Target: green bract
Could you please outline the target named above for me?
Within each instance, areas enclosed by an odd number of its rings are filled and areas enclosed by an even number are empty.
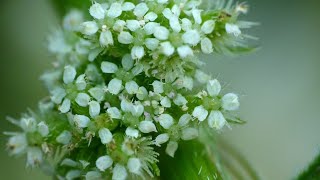
[[[160,174],[157,164],[163,155],[175,157],[180,141],[189,141],[199,138],[203,128],[211,128],[212,132],[219,131],[228,124],[226,117],[235,117],[232,112],[239,108],[238,96],[234,93],[222,94],[220,82],[198,69],[202,63],[197,55],[201,53],[209,54],[215,52],[230,52],[234,49],[246,47],[241,30],[241,24],[237,19],[240,13],[247,12],[243,4],[224,7],[219,0],[210,8],[203,9],[200,0],[152,0],[128,2],[117,0],[93,3],[88,12],[92,18],[85,21],[81,12],[74,10],[65,16],[63,23],[63,30],[56,31],[49,39],[49,51],[58,58],[53,69],[42,77],[50,93],[50,99],[41,102],[38,113],[31,112],[19,120],[10,120],[23,130],[18,133],[10,133],[8,147],[11,154],[16,155],[27,154],[27,166],[48,166],[52,176],[62,179],[115,179],[152,178]],[[215,174],[206,177],[215,178]]]

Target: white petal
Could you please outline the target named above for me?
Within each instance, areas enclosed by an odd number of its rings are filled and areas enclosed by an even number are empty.
[[[127,136],[135,138],[138,138],[139,134],[139,131],[130,127],[128,127],[125,132]]]
[[[163,54],[167,56],[169,56],[173,55],[173,54],[175,50],[175,49],[171,43],[167,41],[168,42],[164,42],[160,44],[160,49]]]
[[[46,137],[49,133],[49,129],[48,125],[44,122],[43,121],[39,123],[37,129],[39,133],[40,133],[42,137]]]
[[[168,114],[161,114],[159,117],[159,122],[162,127],[166,129],[168,129],[174,124],[174,120],[173,120],[172,116],[171,116]]]
[[[139,100],[143,100],[148,96],[148,92],[146,88],[144,87],[139,87],[138,91],[136,95]]]
[[[69,112],[71,105],[71,101],[70,100],[66,98],[66,100],[65,98],[62,104],[59,108],[59,110],[61,113],[65,113]]]
[[[221,86],[218,80],[216,79],[208,81],[207,86],[207,90],[210,96],[216,96],[220,93],[221,89]]]
[[[29,166],[33,167],[37,166],[41,164],[43,159],[43,154],[41,149],[36,147],[32,147],[28,149],[27,154],[27,166]]]
[[[112,173],[113,171],[112,180],[125,180],[127,177],[127,172],[125,167],[119,164],[116,164],[115,167],[114,166]]]
[[[84,34],[89,36],[95,34],[99,29],[99,28],[96,22],[94,21],[89,21],[87,22],[83,22],[81,25],[81,32]]]
[[[96,162],[96,166],[100,171],[104,171],[110,167],[111,167],[111,166],[113,163],[113,161],[111,157],[106,155],[106,156],[99,157]]]
[[[203,72],[204,71],[196,70],[195,75],[195,79],[196,77],[197,81],[203,84],[208,82],[210,80],[210,76]]]
[[[122,65],[125,70],[128,71],[133,67],[134,63],[134,62],[130,54],[127,54],[123,56],[122,61]]]
[[[122,13],[122,7],[120,3],[116,2],[114,3],[112,3],[107,13],[107,17],[108,16],[112,18],[114,18],[119,17]]]
[[[158,27],[161,25],[159,23],[153,22],[148,22],[144,27],[144,29],[146,33],[146,35],[149,35],[154,34],[156,27]]]
[[[147,21],[153,21],[157,19],[158,15],[157,14],[153,12],[151,12],[147,13],[144,17],[144,20]]]
[[[208,118],[208,124],[210,128],[216,128],[218,130],[222,129],[227,122],[223,115],[220,111],[211,111],[211,112]]]
[[[139,117],[143,114],[144,110],[144,106],[140,103],[137,104],[132,106],[131,112],[134,116]]]
[[[121,102],[120,107],[121,105],[121,110],[125,112],[131,112],[132,107],[133,109],[133,104],[127,100],[125,99],[124,98]]]
[[[118,69],[117,65],[113,63],[105,61],[104,60],[101,64],[101,68],[102,72],[107,73],[115,73]]]
[[[122,20],[117,20],[114,24],[113,26],[113,30],[120,32],[122,32],[124,28],[124,27],[126,24],[126,22]]]
[[[131,51],[131,55],[133,59],[138,59],[138,60],[142,58],[143,56],[144,58],[145,52],[145,51],[143,47],[141,46],[134,46]]]
[[[79,170],[71,170],[67,172],[65,176],[65,177],[67,180],[71,180],[75,179],[80,178],[81,174],[81,171]]]
[[[87,180],[95,180],[102,179],[102,177],[101,173],[100,173],[96,171],[90,171],[86,173],[85,178]]]
[[[181,58],[184,58],[195,55],[193,54],[193,50],[189,47],[191,46],[183,45],[185,46],[181,46],[177,48],[178,53]]]
[[[122,81],[116,78],[115,78],[111,80],[108,85],[108,91],[112,94],[116,95],[119,94],[122,88]]]
[[[192,27],[192,23],[189,19],[185,18],[184,18],[180,21],[182,21],[182,29],[185,31],[189,31]]]
[[[28,145],[27,139],[25,135],[26,134],[17,134],[19,135],[15,135],[11,137],[10,137],[7,145],[8,145],[9,148],[10,146],[10,154],[15,155],[19,155],[23,153],[27,149]]]
[[[54,103],[59,104],[60,104],[63,99],[66,95],[66,94],[65,90],[59,87],[58,87],[54,89],[50,92],[52,96],[51,95],[51,99]]]
[[[144,16],[148,11],[149,9],[146,3],[140,3],[137,5],[136,6],[133,13],[135,13],[133,14],[140,18]]]
[[[108,30],[104,31],[100,34],[100,36],[99,41],[101,46],[109,47],[107,46],[112,45],[114,44],[114,42],[113,37],[111,32]]]
[[[99,136],[102,144],[107,144],[111,142],[113,137],[112,134],[109,129],[105,128],[103,128],[99,130]]]
[[[188,125],[188,124],[192,118],[190,114],[185,114],[181,116],[179,120],[178,124],[180,127],[184,127],[184,126]]]
[[[124,2],[122,6],[122,10],[125,11],[130,11],[134,9],[135,7],[135,5],[133,3],[129,2]]]
[[[200,35],[198,31],[196,30],[188,30],[187,32],[183,34],[182,39],[185,42],[183,43],[189,44],[193,46],[196,46],[200,41]]]
[[[170,141],[167,145],[166,150],[165,150],[168,155],[172,157],[174,157],[174,155],[176,151],[178,148],[178,143],[174,141]]]
[[[120,110],[116,107],[111,107],[107,109],[107,112],[112,119],[121,119],[122,116]]]
[[[222,104],[222,108],[226,110],[231,111],[238,110],[240,106],[239,99],[237,95],[233,93],[229,93],[225,95],[224,95],[222,99],[221,98]]]
[[[68,84],[73,82],[75,78],[77,73],[75,68],[71,66],[65,66],[64,70],[63,79],[63,80],[65,84]]]
[[[186,76],[183,78],[183,87],[184,87],[189,90],[192,90],[193,88],[193,78]]]
[[[140,173],[141,166],[141,162],[140,161],[138,158],[130,158],[128,161],[127,165],[128,169],[131,173],[138,174]]]
[[[202,23],[202,19],[201,14],[202,10],[197,9],[193,9],[192,12],[193,17],[195,21],[197,24],[201,24]]]
[[[135,31],[140,28],[140,24],[138,20],[128,20],[126,21],[127,27],[130,31]]]
[[[149,121],[143,121],[141,122],[140,122],[139,126],[139,130],[143,133],[157,132],[157,130],[153,122]]]
[[[165,8],[162,13],[164,16],[165,17],[169,20],[170,19],[173,17],[175,17],[171,10],[169,8]]]
[[[208,115],[208,111],[201,105],[202,106],[197,106],[194,110],[192,114],[194,117],[198,118],[199,121],[204,121]]]
[[[157,28],[156,26],[153,34],[156,38],[160,40],[164,40],[168,39],[169,35],[169,30],[165,27],[161,26],[157,26]]]
[[[185,128],[187,129],[183,129],[182,132],[181,139],[186,141],[194,139],[198,137],[199,135],[198,129],[194,128]]]
[[[131,44],[133,41],[133,36],[128,32],[122,31],[118,36],[118,41],[123,44]]]
[[[204,22],[202,26],[201,27],[201,31],[206,34],[211,34],[213,31],[215,27],[215,21],[213,20],[209,20],[205,22]]]
[[[161,99],[160,103],[163,107],[170,108],[171,106],[171,102],[169,98],[167,97],[165,97]]]
[[[104,100],[104,96],[105,92],[103,89],[104,88],[98,87],[94,87],[89,90],[90,95],[94,98],[99,102],[103,101]]]
[[[213,51],[213,45],[210,39],[208,38],[203,38],[201,41],[201,49],[203,53],[207,54],[211,54]]]
[[[92,101],[90,102],[89,103],[89,113],[92,118],[93,118],[99,115],[100,113],[100,104],[96,101]]]
[[[166,143],[169,139],[169,135],[166,133],[162,134],[161,134],[156,137],[155,142],[156,145],[159,146],[162,144]]]
[[[68,131],[67,132],[66,130],[62,132],[56,139],[57,142],[65,145],[69,144],[72,138],[72,134]]]
[[[159,44],[160,41],[158,39],[154,38],[148,38],[145,40],[145,44],[148,49],[152,51],[156,50],[158,48]]]
[[[90,7],[89,11],[91,16],[97,19],[103,19],[105,16],[105,11],[101,5],[102,4],[96,3],[95,3]]]
[[[170,26],[174,32],[180,32],[181,30],[181,26],[178,18],[177,17],[173,17],[169,19]]]
[[[176,105],[178,106],[182,106],[187,104],[188,102],[185,98],[185,97],[180,94],[177,94],[176,98],[173,100]]]
[[[75,125],[79,128],[84,128],[88,127],[89,122],[90,124],[90,120],[87,116],[81,115],[75,115],[74,117],[74,121]]]
[[[225,25],[226,31],[228,34],[232,34],[237,37],[241,34],[241,30],[240,29],[237,25],[233,24],[226,23],[228,24]]]
[[[84,93],[79,93],[76,98],[75,100],[79,106],[83,107],[87,107],[89,102],[90,102],[90,96],[88,94]]]
[[[78,77],[76,80],[76,85],[78,90],[80,90],[80,91],[85,89],[87,84],[85,78],[85,74],[83,74],[79,76]]]
[[[159,81],[154,81],[152,84],[154,92],[154,93],[159,94],[163,93],[164,91],[163,87],[163,83]]]
[[[125,86],[126,91],[130,94],[136,94],[138,91],[139,86],[138,85],[135,81],[130,81],[126,83]]]

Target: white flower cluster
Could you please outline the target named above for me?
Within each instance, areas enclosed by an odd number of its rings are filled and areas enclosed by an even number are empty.
[[[197,139],[203,126],[220,132],[227,125],[230,117],[234,117],[233,112],[239,109],[239,98],[235,93],[221,94],[222,88],[219,81],[198,69],[195,55],[199,52],[209,54],[213,52],[215,38],[224,34],[237,38],[242,34],[235,22],[210,16],[210,12],[200,9],[200,0],[147,0],[136,4],[131,2],[117,1],[101,4],[94,2],[88,11],[95,20],[83,22],[83,15],[77,11],[73,11],[66,16],[63,22],[65,32],[59,31],[49,39],[49,50],[57,55],[58,61],[54,70],[42,76],[50,92],[50,101],[40,105],[40,115],[33,113],[19,121],[11,120],[23,129],[23,133],[14,133],[9,140],[8,147],[13,155],[27,154],[28,165],[35,166],[47,163],[46,157],[55,156],[52,169],[57,170],[56,176],[62,179],[76,179],[82,177],[86,179],[129,179],[133,177],[153,177],[159,154],[157,148],[163,145],[168,156],[174,157],[180,142]],[[166,72],[165,77],[155,75],[159,72]],[[81,38],[75,34],[78,30],[82,33]],[[174,70],[182,73],[173,74]]]

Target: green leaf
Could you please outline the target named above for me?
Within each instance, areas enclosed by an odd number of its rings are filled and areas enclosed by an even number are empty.
[[[299,180],[313,180],[320,179],[320,153],[315,159],[309,166],[309,167],[302,172],[296,179]]]

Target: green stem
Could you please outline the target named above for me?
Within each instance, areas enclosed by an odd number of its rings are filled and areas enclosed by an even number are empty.
[[[297,178],[297,180],[312,180],[319,179],[320,177],[320,153],[315,159],[309,166],[309,167],[300,174]]]

